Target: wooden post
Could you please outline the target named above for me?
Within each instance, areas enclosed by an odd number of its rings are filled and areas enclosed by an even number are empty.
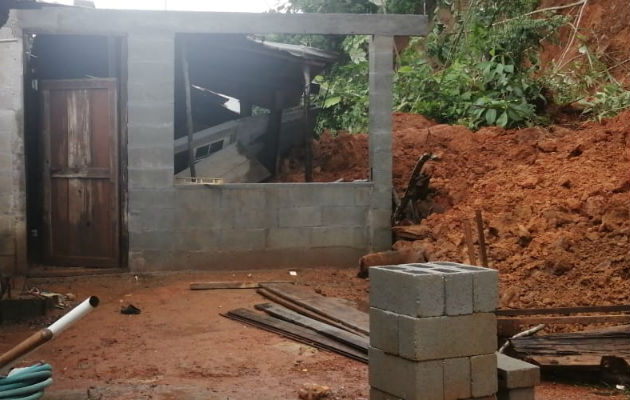
[[[469,220],[467,219],[463,220],[464,229],[464,234],[465,240],[467,247],[469,259],[471,265],[477,265],[477,262],[472,237],[472,233]]]
[[[483,222],[481,210],[475,210],[475,214],[478,233],[480,249],[480,253],[481,263],[483,267],[488,267],[488,264],[486,248]]]
[[[303,138],[304,136],[305,164],[305,182],[313,182],[312,169],[312,140],[313,136],[309,126],[310,92],[311,74],[310,67],[307,63],[302,66],[304,79],[304,115],[303,119],[304,127]]]
[[[187,130],[188,162],[191,177],[196,177],[195,162],[195,156],[192,144],[193,138],[193,126],[191,102],[191,85],[189,73],[189,66],[187,58],[187,42],[182,40],[182,48],[181,52],[183,76],[185,88],[185,95]]]

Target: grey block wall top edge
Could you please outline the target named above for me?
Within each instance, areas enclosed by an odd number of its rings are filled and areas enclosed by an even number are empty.
[[[336,188],[340,190],[349,190],[359,188],[372,188],[375,184],[372,182],[339,182],[335,183],[329,182],[312,182],[310,183],[241,183],[219,184],[175,184],[174,188],[178,190],[224,190],[241,189],[264,190],[277,190],[294,189],[294,188],[306,190],[310,188],[317,189],[325,186],[327,189]]]

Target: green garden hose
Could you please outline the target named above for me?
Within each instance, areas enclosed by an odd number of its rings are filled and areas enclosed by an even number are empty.
[[[5,400],[34,400],[42,398],[44,394],[44,390],[52,383],[52,369],[50,365],[41,363],[25,368],[15,368],[5,377],[0,377],[0,399]]]

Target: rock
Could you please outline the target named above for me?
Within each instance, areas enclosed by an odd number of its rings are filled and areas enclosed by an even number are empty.
[[[536,145],[539,150],[545,153],[547,153],[556,152],[558,147],[557,144],[556,140],[545,140],[541,141],[538,141]]]
[[[538,176],[530,176],[523,181],[517,184],[524,189],[533,189],[539,184],[540,180]]]
[[[364,278],[369,276],[369,267],[373,266],[390,265],[394,265],[410,263],[426,262],[427,260],[424,248],[416,245],[411,247],[405,248],[399,250],[387,251],[367,254],[359,259],[359,271],[358,276]]]
[[[331,397],[332,393],[331,389],[327,386],[318,385],[313,383],[304,383],[298,392],[299,399],[304,400],[314,400],[327,399]]]

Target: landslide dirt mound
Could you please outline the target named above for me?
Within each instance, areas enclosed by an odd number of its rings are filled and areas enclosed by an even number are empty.
[[[630,65],[627,61],[630,57],[630,48],[627,43],[630,36],[630,3],[626,0],[589,0],[585,4],[579,26],[579,33],[585,39],[581,40],[576,39],[568,50],[563,61],[567,62],[582,56],[584,62],[587,62],[586,58],[578,52],[584,42],[594,54],[610,68],[610,73],[618,80],[627,87],[630,82]],[[568,45],[573,31],[572,27],[568,26],[560,29],[558,33],[558,44],[546,43],[541,54],[542,65],[546,65],[552,60],[559,62],[565,49]],[[539,9],[569,5],[576,2],[573,0],[542,0]],[[582,5],[577,5],[573,7],[558,10],[559,13],[572,18],[573,23],[577,23],[577,17],[581,10]]]
[[[423,245],[432,259],[469,262],[463,238],[463,220],[473,218],[475,209],[483,210],[491,266],[500,270],[503,307],[529,307],[616,304],[628,303],[630,293],[630,185],[628,174],[630,167],[630,110],[617,117],[600,123],[589,122],[568,126],[537,127],[508,131],[497,127],[480,129],[476,134],[461,126],[437,125],[421,116],[397,113],[394,117],[394,185],[400,195],[418,157],[425,152],[439,154],[441,161],[428,163],[425,169],[431,176],[433,213],[421,223],[422,236],[415,242],[398,242],[396,246]],[[315,178],[319,181],[349,180],[367,177],[367,135],[341,135],[335,136],[325,135],[315,145]],[[285,177],[301,182],[303,174],[298,157],[287,162],[295,166]]]

